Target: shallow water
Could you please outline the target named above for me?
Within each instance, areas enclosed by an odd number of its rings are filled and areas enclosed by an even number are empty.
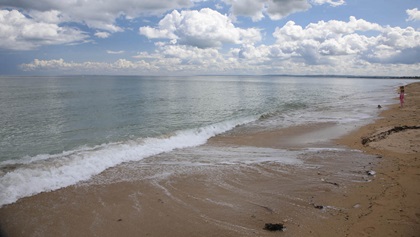
[[[261,162],[273,159],[277,162],[299,163],[296,151],[242,148],[233,147],[208,151],[213,156],[200,156],[204,148],[200,147],[213,137],[236,128],[236,131],[269,131],[275,129],[314,123],[357,124],[369,121],[378,114],[377,104],[389,105],[396,96],[395,87],[407,81],[384,79],[303,78],[260,76],[238,77],[234,76],[208,77],[151,77],[82,76],[76,77],[0,77],[0,121],[3,125],[0,129],[1,138],[0,170],[0,205],[11,203],[23,197],[68,186],[86,180],[110,167],[114,167],[124,162],[142,161],[146,158],[185,148],[189,155],[183,154],[185,166],[210,163]],[[236,159],[232,154],[240,154],[245,160]],[[178,162],[175,155],[171,158],[169,162]]]

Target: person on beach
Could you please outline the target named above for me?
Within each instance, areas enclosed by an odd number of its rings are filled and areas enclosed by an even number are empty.
[[[400,98],[399,96],[400,100],[400,106],[402,109],[404,102],[404,86],[400,86],[400,91],[399,89]]]

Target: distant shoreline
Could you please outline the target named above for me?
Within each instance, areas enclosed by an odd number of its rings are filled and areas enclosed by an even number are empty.
[[[358,78],[377,79],[416,79],[416,80],[420,79],[420,76],[361,76],[343,75],[280,75],[272,74],[274,75],[272,75],[270,74],[265,76],[279,76],[298,77],[314,77],[341,78],[352,78],[356,79]]]
[[[374,76],[352,75],[310,75],[276,74],[263,74],[259,75],[245,74],[244,75],[238,74],[217,74],[211,75],[213,74],[195,75],[121,75],[117,75],[108,74],[110,75],[90,74],[71,74],[67,75],[0,75],[0,78],[13,77],[26,77],[24,78],[31,77],[92,77],[107,76],[112,77],[110,76],[125,77],[218,77],[229,76],[236,77],[234,76],[249,77],[255,76],[268,77],[290,77],[305,78],[309,77],[320,78],[339,78],[362,79],[405,79],[420,80],[420,76]]]

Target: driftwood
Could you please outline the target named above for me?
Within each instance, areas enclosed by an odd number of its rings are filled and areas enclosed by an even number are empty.
[[[393,133],[395,133],[410,129],[420,129],[420,126],[397,126],[393,128],[375,135],[368,137],[363,137],[361,143],[364,145],[368,145],[368,143],[381,140],[386,138],[388,136]]]

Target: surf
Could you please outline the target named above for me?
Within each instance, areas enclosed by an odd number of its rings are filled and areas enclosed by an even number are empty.
[[[32,157],[28,157],[18,160],[5,161],[0,164],[0,169],[2,172],[0,179],[0,206],[10,204],[15,202],[21,198],[35,195],[39,193],[52,191],[69,186],[88,179],[110,168],[125,162],[138,161],[148,157],[179,149],[198,146],[206,143],[209,138],[228,131],[238,126],[258,120],[258,116],[254,117],[249,117],[226,121],[192,129],[182,130],[164,136],[144,138],[118,143],[113,143],[105,144],[93,147],[87,147],[52,155],[45,154]]]

